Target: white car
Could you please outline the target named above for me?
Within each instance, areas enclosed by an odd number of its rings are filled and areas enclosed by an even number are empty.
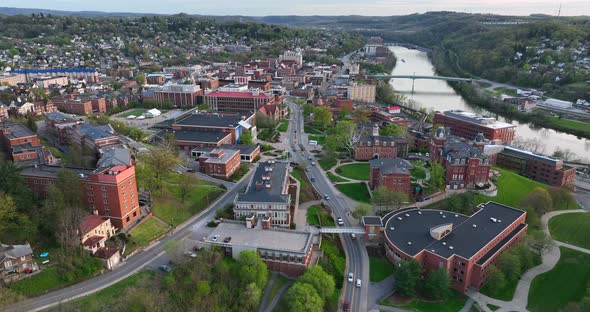
[[[353,274],[351,271],[348,276],[348,282],[352,283],[353,281]]]
[[[357,279],[356,282],[356,287],[359,287],[360,289],[361,285],[361,279]]]
[[[220,235],[215,235],[212,237],[212,241],[217,241],[219,239]]]
[[[337,220],[338,225],[343,226],[341,225],[345,225],[344,224],[343,220],[340,216]]]

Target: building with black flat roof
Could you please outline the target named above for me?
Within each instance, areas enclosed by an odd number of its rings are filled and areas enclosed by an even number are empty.
[[[382,218],[386,252],[387,257],[395,263],[405,259],[414,259],[420,262],[426,271],[431,271],[445,268],[449,274],[453,287],[462,292],[470,288],[478,289],[487,281],[489,267],[504,250],[516,242],[525,234],[527,229],[526,218],[526,212],[521,210],[493,202],[489,202],[478,206],[479,210],[471,216],[464,215],[448,211],[413,208],[409,208],[391,212]],[[376,222],[366,222],[363,217],[363,223],[366,229]]]

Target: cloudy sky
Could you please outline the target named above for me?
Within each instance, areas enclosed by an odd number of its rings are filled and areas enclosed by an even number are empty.
[[[200,0],[130,0],[126,1],[116,0],[26,0],[1,0],[0,6],[13,7],[20,7],[78,11],[85,10],[115,12],[132,12],[172,14],[182,12],[192,14],[215,15],[247,15],[251,16],[282,15],[401,15],[431,11],[458,11],[472,13],[491,13],[507,15],[528,15],[534,13],[540,13],[556,15],[561,4],[561,15],[567,16],[578,15],[590,15],[590,0],[449,0],[408,0],[404,1],[394,0],[218,0],[214,1]]]

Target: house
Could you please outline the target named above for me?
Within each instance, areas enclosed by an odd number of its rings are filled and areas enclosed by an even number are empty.
[[[79,227],[79,231],[82,247],[92,255],[102,259],[107,269],[112,270],[113,266],[120,262],[121,258],[121,255],[118,248],[106,246],[105,242],[115,234],[116,228],[111,224],[111,220],[107,217],[92,214],[84,218]]]
[[[0,278],[6,282],[18,279],[20,273],[29,273],[40,269],[33,259],[33,252],[30,244],[18,245],[8,245],[0,243]]]
[[[369,185],[371,189],[375,189],[380,186],[384,186],[394,192],[401,192],[409,195],[411,191],[411,171],[413,167],[409,161],[399,158],[385,158],[383,159],[373,159],[369,161],[370,169]]]
[[[406,139],[404,138],[392,136],[366,135],[362,135],[354,147],[354,160],[366,160],[380,158],[389,158],[404,157],[407,155],[408,143]]]

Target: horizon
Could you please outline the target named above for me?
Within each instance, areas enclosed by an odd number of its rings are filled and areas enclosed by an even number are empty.
[[[214,3],[197,4],[189,0],[169,0],[163,8],[160,1],[145,0],[140,8],[132,4],[109,0],[91,3],[81,3],[77,1],[65,0],[56,0],[49,3],[44,0],[28,0],[28,7],[22,7],[22,0],[5,0],[2,6],[8,8],[37,10],[50,10],[76,12],[88,11],[110,13],[158,14],[171,15],[183,13],[192,15],[229,16],[249,16],[254,17],[275,16],[399,16],[444,11],[474,14],[487,14],[509,16],[526,16],[538,14],[543,14],[553,16],[590,16],[590,2],[578,0],[566,0],[558,3],[552,0],[522,0],[518,1],[502,0],[493,1],[489,0],[472,1],[456,0],[444,0],[440,1],[430,0],[405,1],[389,0],[368,0],[361,4],[354,0],[301,0],[296,3],[278,0],[258,0],[236,6],[233,0],[220,0]]]

